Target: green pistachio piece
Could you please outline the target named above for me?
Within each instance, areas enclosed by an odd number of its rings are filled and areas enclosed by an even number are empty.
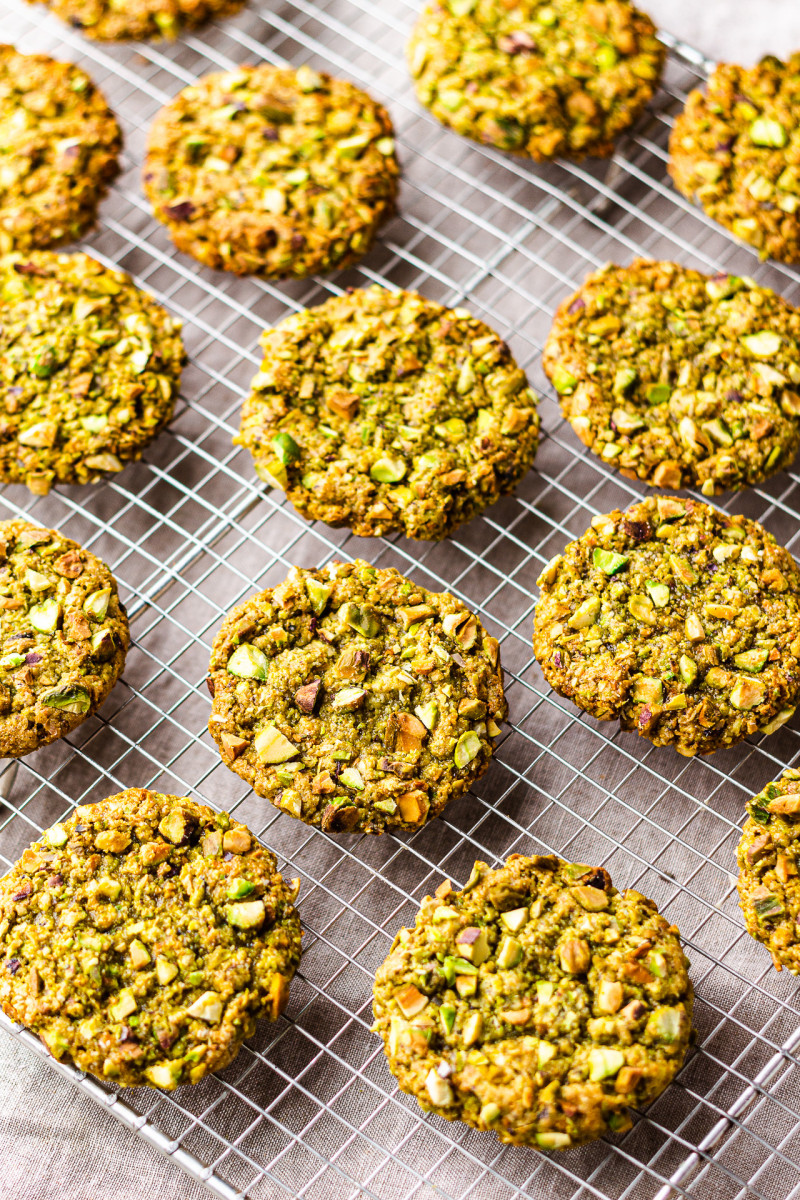
[[[478,735],[473,731],[469,730],[460,736],[456,744],[454,755],[455,766],[460,769],[464,768],[477,757],[481,750],[482,744]]]
[[[216,1024],[221,1018],[223,1010],[223,1003],[222,998],[217,992],[207,991],[200,996],[186,1011],[187,1016],[205,1021],[210,1024]]]
[[[357,769],[349,767],[343,770],[339,777],[339,782],[352,790],[363,792],[365,788],[363,777]]]
[[[111,588],[104,588],[91,593],[85,600],[83,606],[84,612],[89,616],[98,621],[104,620],[107,614],[111,596]]]
[[[404,460],[400,458],[382,457],[370,467],[370,477],[377,482],[389,484],[400,482],[406,474],[407,466]]]
[[[509,936],[504,936],[498,948],[496,961],[499,969],[510,969],[516,966],[521,961],[523,954],[522,946],[516,938]]]
[[[452,1032],[455,1023],[456,1011],[454,1007],[447,1005],[442,1005],[439,1009],[439,1016],[446,1036]]]
[[[768,647],[761,649],[752,649],[734,656],[734,664],[738,669],[754,672],[758,672],[762,671],[768,659],[770,651]]]
[[[777,120],[762,116],[753,121],[749,130],[750,139],[755,144],[763,147],[782,148],[787,145],[788,135],[784,126]]]
[[[379,634],[381,627],[378,617],[370,610],[348,601],[340,607],[339,616],[343,622],[367,638],[374,638]]]
[[[679,661],[679,671],[682,682],[688,687],[692,685],[697,677],[698,673],[698,668],[693,659],[686,655],[682,655]]]
[[[656,383],[648,385],[645,391],[645,395],[648,403],[654,406],[667,402],[670,399],[672,390],[669,384]]]
[[[601,601],[599,597],[591,597],[579,605],[575,612],[569,620],[568,623],[572,629],[579,630],[589,627],[595,623],[601,610]]]
[[[225,909],[225,916],[228,923],[235,928],[248,929],[257,927],[262,924],[265,918],[265,906],[263,900],[248,901],[227,905]]]
[[[77,715],[82,715],[88,712],[91,706],[90,696],[83,688],[75,686],[57,689],[42,696],[42,703],[50,707]]]
[[[334,696],[331,702],[332,708],[339,710],[351,711],[361,706],[367,695],[366,691],[362,688],[354,687],[340,689]]]
[[[130,989],[121,989],[117,995],[117,998],[114,1004],[110,1006],[109,1013],[114,1021],[118,1022],[122,1021],[137,1010],[137,1001]]]
[[[271,445],[278,459],[284,466],[289,464],[300,456],[300,448],[294,439],[286,432],[280,431],[272,439]]]
[[[766,686],[763,681],[750,678],[745,678],[738,681],[731,692],[730,697],[731,704],[739,710],[746,711],[755,707],[763,701],[766,691]]]
[[[555,390],[560,394],[570,394],[577,385],[578,381],[575,377],[558,363],[553,370],[551,378]]]
[[[0,668],[7,670],[15,669],[20,666],[25,662],[25,656],[18,653],[12,653],[0,658]]]
[[[35,357],[31,369],[32,373],[38,378],[47,378],[51,376],[57,368],[58,362],[56,351],[53,346],[49,345],[42,348]]]
[[[501,1114],[501,1109],[495,1102],[489,1102],[481,1108],[479,1116],[480,1121],[483,1126],[487,1126],[493,1123]]]
[[[28,613],[28,618],[32,626],[39,631],[48,633],[52,632],[57,628],[59,619],[61,613],[60,606],[55,599],[48,599],[32,607]]]
[[[156,959],[156,974],[158,982],[163,986],[169,983],[178,975],[179,971],[178,967],[163,956],[158,955]]]
[[[618,1050],[606,1047],[595,1047],[589,1053],[590,1081],[597,1082],[617,1074],[625,1062],[624,1054]]]
[[[295,745],[276,728],[271,725],[257,733],[253,743],[256,754],[263,764],[276,764],[285,762],[299,755],[299,748]]]
[[[243,643],[234,650],[228,660],[227,671],[234,676],[241,678],[250,678],[260,681],[266,681],[268,670],[268,661],[266,655],[257,647],[248,643]]]
[[[51,847],[58,848],[64,846],[68,839],[68,835],[64,825],[59,823],[52,826],[44,832],[44,838]]]
[[[257,475],[271,487],[285,491],[288,485],[288,476],[284,465],[278,458],[256,462],[254,466]]]
[[[593,552],[593,563],[594,567],[609,576],[615,575],[627,565],[629,557],[615,552],[596,547]]]
[[[667,1006],[661,1006],[649,1015],[644,1036],[669,1043],[674,1041],[679,1037],[681,1026],[681,1013],[679,1009]]]
[[[321,615],[325,608],[333,590],[332,585],[325,585],[314,579],[306,577],[306,586],[313,610],[316,615]]]
[[[536,981],[537,1000],[539,1004],[547,1004],[552,998],[554,991],[554,984],[549,981]]]
[[[777,896],[770,894],[754,896],[753,906],[755,914],[762,919],[773,919],[782,915],[785,911],[784,905]]]
[[[490,947],[486,930],[475,927],[469,927],[460,932],[456,940],[456,946],[464,957],[476,966],[480,966],[490,956]]]
[[[769,330],[763,330],[754,334],[743,336],[740,340],[747,350],[756,357],[765,358],[773,357],[780,350],[782,343],[781,335]]]
[[[567,1148],[572,1145],[572,1140],[569,1134],[556,1131],[547,1131],[536,1134],[536,1140],[539,1147],[545,1150],[559,1150]]]
[[[638,377],[638,371],[630,367],[624,367],[616,370],[613,382],[613,390],[617,393],[624,393],[635,383]]]
[[[512,933],[518,932],[527,922],[529,918],[529,911],[528,907],[521,907],[501,914],[501,920],[508,930]]]
[[[28,569],[25,576],[25,582],[28,588],[33,592],[47,590],[54,586],[50,579],[36,570]]]
[[[661,608],[665,607],[669,603],[670,597],[670,591],[667,585],[649,579],[646,584],[646,589],[655,606]]]
[[[415,707],[414,711],[416,715],[426,728],[430,731],[434,729],[437,723],[439,714],[438,704],[433,699],[424,705]]]
[[[252,893],[255,887],[254,883],[242,878],[238,878],[230,883],[227,890],[227,895],[228,899],[235,900],[243,899]]]

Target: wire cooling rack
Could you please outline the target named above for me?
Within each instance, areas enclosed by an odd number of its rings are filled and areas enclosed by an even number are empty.
[[[313,1200],[513,1200],[517,1198],[664,1200],[671,1194],[773,1200],[800,1196],[800,1065],[796,985],[743,930],[731,872],[744,800],[800,756],[800,721],[704,760],[688,760],[577,713],[544,685],[529,645],[536,578],[544,562],[586,528],[593,514],[626,504],[641,492],[584,450],[561,420],[540,368],[538,355],[556,303],[591,269],[609,259],[626,262],[637,253],[755,276],[800,303],[800,275],[782,266],[764,265],[671,191],[665,174],[667,131],[687,92],[709,67],[701,56],[671,39],[665,86],[634,136],[622,142],[611,165],[535,167],[463,141],[420,112],[412,97],[400,50],[414,16],[413,5],[372,0],[257,0],[236,19],[166,46],[94,45],[42,11],[5,0],[3,35],[24,50],[51,52],[86,66],[122,120],[126,137],[125,171],[103,208],[101,226],[85,245],[102,262],[120,264],[184,321],[190,360],[177,417],[140,463],[95,489],[63,488],[43,499],[6,487],[3,511],[61,527],[112,565],[128,605],[135,639],[124,677],[101,712],[69,738],[23,760],[0,810],[0,855],[8,865],[36,834],[71,809],[129,786],[156,786],[236,811],[300,878],[305,951],[286,1015],[275,1025],[264,1025],[224,1073],[169,1095],[143,1089],[118,1092],[48,1058],[47,1063],[221,1197],[301,1197]],[[463,885],[475,856],[496,865],[510,853],[538,850],[607,866],[616,882],[651,895],[682,931],[697,988],[699,1045],[676,1081],[627,1134],[558,1156],[501,1146],[491,1137],[428,1115],[397,1091],[371,1025],[370,982],[396,931],[445,875]],[[205,730],[209,707],[204,678],[212,636],[226,610],[250,593],[280,580],[291,563],[314,566],[347,555],[395,566],[429,588],[449,588],[470,604],[501,642],[512,721],[484,780],[416,835],[330,838],[268,808],[222,765]],[[257,340],[263,326],[351,284],[417,288],[436,300],[467,305],[502,332],[542,393],[543,442],[535,466],[516,493],[441,545],[362,539],[301,520],[278,493],[264,493],[245,454],[230,445],[241,401],[259,361]],[[158,107],[203,72],[261,59],[326,68],[365,85],[392,109],[405,171],[401,211],[362,266],[327,280],[270,284],[209,273],[174,251],[142,199],[138,177],[146,131]],[[800,475],[783,475],[730,501],[730,508],[762,521],[788,546],[800,548]],[[5,1021],[3,1026],[41,1054],[39,1041]]]

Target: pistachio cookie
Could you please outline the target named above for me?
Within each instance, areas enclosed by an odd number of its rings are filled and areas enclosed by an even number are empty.
[[[284,491],[303,516],[349,527],[360,536],[373,536],[399,530],[414,539],[440,539],[514,489],[532,464],[538,443],[537,399],[500,336],[464,309],[449,309],[411,292],[392,292],[377,286],[353,291],[288,318],[262,335],[263,363],[243,408],[238,442],[251,452],[260,478]]]
[[[37,1033],[51,1054],[97,1076],[127,1086],[152,1086],[170,1090],[183,1083],[194,1083],[231,1062],[262,1016],[275,1021],[285,1006],[290,983],[300,959],[301,928],[294,906],[299,880],[288,886],[277,872],[275,856],[257,842],[243,825],[192,800],[131,788],[97,804],[79,806],[67,820],[45,831],[0,883],[0,1004],[7,1015]]]
[[[209,728],[225,763],[279,809],[329,832],[382,832],[392,829],[416,829],[439,814],[448,802],[464,793],[487,769],[500,722],[506,715],[498,643],[460,601],[446,593],[433,593],[409,581],[393,569],[376,569],[359,560],[349,564],[332,562],[319,571],[293,568],[284,582],[251,598],[230,612],[214,641],[208,679],[213,705]]]
[[[76,240],[95,224],[98,204],[119,170],[118,157],[122,142],[119,126],[100,91],[79,67],[41,55],[22,55],[9,45],[0,45],[0,252],[48,246]]]
[[[708,215],[758,250],[762,258],[770,257],[791,263],[800,259],[800,51],[784,62],[770,55],[752,68],[720,63],[709,78],[707,92],[692,90],[671,134],[669,172],[679,192],[700,204]]]
[[[593,519],[591,529],[547,565],[538,582],[542,592],[535,611],[534,652],[548,684],[598,720],[615,720],[659,746],[671,744],[683,755],[712,752],[760,731],[771,733],[791,717],[800,697],[800,571],[788,551],[758,524],[741,516],[730,516],[702,504],[660,496]]]
[[[617,137],[635,122],[658,86],[666,51],[658,40],[653,22],[626,0],[523,0],[510,4],[500,0],[434,0],[423,10],[408,46],[408,58],[418,98],[445,125],[474,140],[536,159],[603,157],[610,155]]]
[[[70,733],[102,704],[122,672],[129,643],[128,621],[111,572],[102,561],[60,533],[19,520],[0,522],[0,757],[20,757]]]
[[[42,0],[54,14],[92,39],[103,40],[118,40],[175,39],[183,30],[191,30],[213,19],[233,15],[243,7],[245,0],[126,0],[125,4],[117,0]]]
[[[179,323],[120,271],[107,269],[88,255],[37,251],[0,257],[0,481],[25,484],[33,493],[46,494],[54,483],[92,483],[121,470],[127,461],[136,460],[172,416],[185,357]]]
[[[563,413],[580,439],[609,465],[619,467],[623,474],[669,489],[698,485],[705,496],[756,484],[791,464],[800,446],[800,312],[772,291],[751,280],[725,275],[710,277],[669,262],[637,260],[628,267],[609,265],[589,276],[580,289],[560,305],[544,351],[543,366],[559,394]]]
[[[769,784],[747,804],[748,815],[737,851],[739,870],[738,891],[748,933],[767,947],[777,971],[784,966],[794,974],[800,974],[800,771],[788,769],[780,780]]]
[[[394,213],[399,173],[390,118],[385,109],[357,86],[303,66],[295,70],[262,65],[209,75],[184,90],[158,114],[149,135],[143,186],[158,219],[166,224],[177,248],[212,268],[271,277],[300,277],[350,266],[369,251],[379,226]]]
[[[400,930],[374,984],[375,1030],[381,1034],[390,1068],[402,1090],[415,1096],[424,1110],[496,1133],[502,1142],[562,1150],[632,1126],[628,1106],[643,1107],[660,1095],[681,1067],[692,1033],[693,990],[676,927],[659,915],[655,904],[634,890],[618,893],[605,870],[546,856],[512,855],[499,870],[478,861],[464,890],[455,892],[448,881],[424,899],[414,928]]]

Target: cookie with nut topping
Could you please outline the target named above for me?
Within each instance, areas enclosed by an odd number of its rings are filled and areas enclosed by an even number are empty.
[[[443,124],[476,141],[543,161],[556,158],[581,159],[588,155],[606,157],[612,153],[616,139],[636,121],[657,88],[666,52],[649,17],[625,0],[519,0],[511,5],[500,0],[432,0],[421,13],[408,46],[408,61],[418,98]]]
[[[676,119],[670,139],[668,170],[679,192],[700,205],[708,215],[758,251],[760,257],[796,263],[800,255],[800,51],[784,61],[769,55],[751,68],[725,63],[719,64],[711,74],[706,91],[692,90],[683,111]]]
[[[231,16],[244,6],[245,0],[127,0],[124,4],[116,0],[43,0],[54,14],[91,39],[106,41],[143,40],[173,40],[184,30],[189,31],[214,19]]]
[[[0,256],[0,481],[25,484],[35,494],[46,494],[54,484],[90,484],[121,471],[127,462],[136,460],[172,417],[185,356],[179,325],[154,299],[136,287],[126,273],[106,268],[88,255],[37,251]]]
[[[0,883],[0,1003],[5,1013],[37,1034],[54,1057],[116,1084],[171,1089],[195,1082],[231,1063],[261,1017],[276,1021],[288,1001],[289,986],[300,959],[301,928],[294,904],[300,880],[287,883],[277,871],[276,858],[240,823],[193,800],[131,788],[96,804],[80,806],[64,821],[46,830]]]
[[[208,726],[226,764],[279,810],[330,833],[414,830],[440,814],[449,801],[463,794],[487,769],[506,709],[497,640],[488,635],[475,615],[450,594],[428,591],[389,568],[377,569],[360,561],[330,564],[319,570],[293,568],[284,582],[248,599],[229,614],[214,640],[207,681],[214,700]]]
[[[0,757],[21,757],[70,733],[103,703],[122,672],[129,643],[128,621],[113,576],[105,563],[62,534],[18,519],[0,523]]]
[[[95,224],[98,204],[119,170],[118,156],[122,145],[121,131],[104,98],[86,73],[73,64],[56,61],[46,55],[22,55],[9,45],[0,45],[0,142],[3,152],[0,161],[0,252],[58,245],[78,239]]]
[[[534,652],[547,683],[598,720],[615,720],[659,746],[672,745],[682,755],[709,753],[760,732],[772,733],[791,717],[800,701],[800,570],[792,557],[759,523],[688,500],[658,496],[593,519],[591,528],[550,562],[540,576],[534,626]]]
[[[776,970],[786,967],[792,974],[800,974],[800,819],[800,772],[788,768],[779,780],[770,783],[747,804],[748,815],[737,851],[739,900],[748,933],[768,948]]]
[[[399,172],[391,120],[386,109],[357,86],[303,66],[296,70],[263,65],[208,75],[184,90],[159,112],[150,132],[143,175],[144,191],[177,247],[210,268],[274,278],[301,277],[351,266],[370,250],[379,226],[394,214]]]
[[[448,881],[423,901],[414,928],[399,930],[389,955],[377,973],[374,988],[375,1031],[381,1035],[389,1065],[402,1090],[416,1097],[423,1110],[494,1133],[503,1142],[560,1151],[632,1127],[628,1107],[642,1108],[661,1094],[682,1066],[692,1032],[693,990],[677,929],[659,914],[654,903],[634,890],[616,891],[606,870],[549,856],[512,855],[499,870],[477,861],[465,888],[457,892]]]
[[[582,442],[609,465],[629,477],[671,489],[696,486],[707,496],[756,484],[792,464],[800,444],[800,312],[774,292],[751,279],[725,275],[710,277],[672,263],[638,259],[626,268],[609,264],[593,274],[558,308],[543,354],[543,365],[560,398],[563,413]]]
[[[415,539],[441,539],[515,488],[532,464],[538,444],[537,397],[500,336],[464,308],[449,309],[412,292],[393,292],[377,286],[353,291],[283,320],[261,337],[264,359],[243,407],[238,442],[252,453],[257,474],[272,487],[282,489],[302,515],[336,526],[346,525],[361,536],[374,536],[398,530]]]

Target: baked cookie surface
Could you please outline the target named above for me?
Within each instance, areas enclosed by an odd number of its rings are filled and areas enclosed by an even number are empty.
[[[748,815],[737,851],[739,870],[738,887],[740,902],[748,932],[768,948],[777,971],[785,967],[794,974],[800,974],[800,938],[798,934],[800,915],[800,773],[790,768],[778,781],[770,783],[747,804]]]
[[[391,569],[376,569],[358,560],[352,564],[332,563],[318,571],[293,568],[285,582],[248,599],[229,614],[214,641],[208,679],[213,701],[209,729],[226,764],[279,809],[331,833],[417,828],[436,816],[485,772],[492,754],[492,741],[506,712],[497,640],[487,636],[476,617],[450,594],[429,592]]]
[[[0,253],[50,246],[76,240],[95,224],[98,205],[119,170],[118,155],[123,144],[119,126],[107,103],[88,75],[76,66],[41,55],[22,55],[9,45],[0,45]]]
[[[128,621],[110,570],[101,560],[58,532],[17,520],[0,522],[0,757],[21,757],[70,733],[103,703],[122,672],[129,643]]]
[[[757,523],[689,500],[658,496],[593,519],[592,527],[549,563],[538,580],[541,591],[534,619],[534,652],[548,684],[598,720],[616,720],[658,745],[673,745],[680,754],[710,753],[760,731],[771,733],[789,718],[800,700],[800,571],[789,552]]]
[[[394,213],[399,174],[391,121],[386,110],[357,86],[303,66],[295,70],[263,65],[208,75],[184,90],[158,114],[150,132],[143,176],[145,193],[178,248],[211,268],[275,277],[300,277],[347,267],[368,253],[380,225]]]
[[[610,265],[588,277],[580,289],[559,306],[544,352],[543,365],[560,397],[563,414],[582,441],[612,467],[662,488],[699,487],[705,496],[753,485],[791,464],[800,446],[800,312],[771,290],[757,286],[753,280],[724,275],[710,277],[669,262],[637,260],[627,267]]]
[[[402,1090],[415,1096],[424,1110],[496,1133],[500,1141],[562,1150],[632,1126],[627,1106],[643,1107],[660,1095],[682,1065],[691,1037],[693,990],[677,929],[659,915],[654,903],[635,891],[617,892],[605,870],[546,856],[512,855],[499,870],[478,861],[464,891],[454,891],[448,882],[424,900],[413,929],[401,929],[375,979],[374,994],[375,1030],[381,1035],[390,1067]]]
[[[128,0],[123,4],[115,0],[42,0],[54,14],[90,38],[101,40],[122,40],[175,39],[183,30],[191,30],[213,19],[233,15],[243,7],[245,0]]]
[[[120,271],[107,269],[88,255],[38,251],[0,256],[0,481],[23,484],[37,494],[46,494],[53,484],[89,484],[121,470],[127,461],[135,460],[172,417],[185,355],[178,322]]]
[[[706,91],[691,91],[684,110],[677,118],[670,139],[669,172],[678,190],[703,208],[708,215],[758,250],[760,255],[792,263],[800,258],[800,52],[784,62],[770,55],[750,69],[730,64],[719,64],[710,76]]]
[[[192,800],[131,788],[98,804],[81,806],[32,845],[0,883],[0,1004],[7,1015],[37,1033],[51,1054],[97,1076],[128,1086],[151,1086],[170,1090],[182,1083],[194,1083],[231,1062],[261,1016],[275,1021],[285,1006],[291,979],[300,959],[300,924],[293,905],[299,880],[288,886],[276,870],[276,858],[239,823]]]
[[[666,52],[649,17],[624,0],[520,0],[510,4],[497,0],[435,0],[427,5],[415,27],[408,48],[409,65],[419,100],[444,124],[472,139],[539,160],[609,156],[617,137],[636,121],[658,85]]]
[[[239,443],[251,451],[259,477],[284,491],[303,516],[336,525],[348,525],[357,535],[372,536],[398,530],[413,538],[440,539],[514,489],[533,462],[538,442],[536,396],[499,335],[464,309],[449,309],[413,293],[373,287],[354,291],[288,318],[261,336],[264,360],[243,407]]]

